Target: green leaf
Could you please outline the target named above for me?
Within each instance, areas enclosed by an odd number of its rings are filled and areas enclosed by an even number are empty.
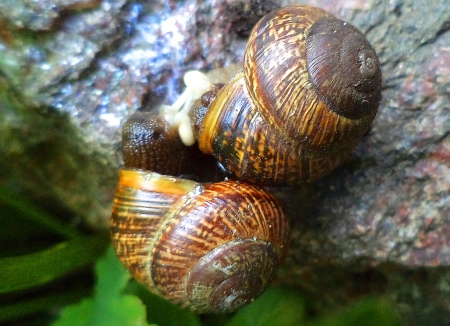
[[[94,305],[94,300],[89,298],[90,299],[84,299],[77,304],[68,306],[64,308],[61,314],[59,319],[52,325],[56,326],[61,325],[61,326],[78,325],[89,325],[89,320],[93,314],[95,306]]]
[[[96,236],[84,237],[78,237],[72,240],[58,244],[48,249],[35,253],[14,257],[8,257],[0,259],[0,293],[6,293],[26,289],[45,284],[65,275],[71,271],[89,264],[93,262],[103,253],[108,241],[105,234],[101,234]]]
[[[363,299],[347,309],[341,312],[316,319],[307,325],[310,326],[338,326],[342,325],[351,326],[358,326],[362,325],[367,326],[377,326],[381,325],[386,326],[400,326],[401,324],[393,308],[393,303],[386,299],[381,298],[376,299],[371,297]]]
[[[129,274],[116,257],[114,250],[110,247],[105,257],[101,258],[96,265],[97,282],[94,297],[82,300],[80,303],[64,308],[61,314],[60,319],[52,325],[56,326],[83,325],[107,326],[122,325],[147,325],[145,308],[140,299],[132,295],[123,295],[121,293],[130,277]]]
[[[275,325],[279,326],[304,325],[305,317],[305,303],[303,297],[300,296],[298,292],[285,287],[271,287],[259,298],[249,305],[238,311],[227,324],[227,326],[238,326],[242,325],[251,326],[270,326]]]

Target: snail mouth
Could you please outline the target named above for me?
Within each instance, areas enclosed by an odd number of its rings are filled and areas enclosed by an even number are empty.
[[[244,239],[236,239],[216,248],[199,260],[192,268],[186,279],[186,292],[190,301],[190,305],[196,307],[195,311],[203,312],[224,313],[234,311],[257,298],[268,286],[272,278],[274,271],[278,264],[278,258],[271,243],[262,240]],[[209,297],[209,302],[201,302],[203,297]]]

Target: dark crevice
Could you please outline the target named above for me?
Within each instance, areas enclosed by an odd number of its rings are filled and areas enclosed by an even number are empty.
[[[436,37],[439,37],[440,36],[449,30],[450,30],[450,20],[446,20],[448,21],[444,21],[440,28],[436,34]]]
[[[420,43],[418,47],[420,48],[421,47],[427,46],[434,43],[440,36],[444,34],[449,30],[450,30],[450,20],[446,21],[444,21],[441,26],[438,30],[434,36]]]

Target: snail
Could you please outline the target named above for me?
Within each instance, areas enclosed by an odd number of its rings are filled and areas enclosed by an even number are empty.
[[[111,219],[111,234],[114,246],[119,258],[136,280],[153,292],[181,306],[199,313],[219,313],[232,312],[255,299],[267,288],[274,276],[277,267],[285,259],[289,238],[289,222],[278,200],[267,191],[246,183],[230,180],[206,184],[173,176],[178,174],[191,173],[189,162],[201,167],[203,159],[197,160],[191,155],[193,149],[185,146],[179,136],[179,124],[174,121],[184,122],[184,118],[164,118],[165,112],[162,116],[151,113],[138,113],[131,116],[123,126],[123,142],[122,147],[125,165],[120,171],[119,185],[114,198]],[[166,111],[173,111],[173,107],[164,107]]]
[[[134,277],[151,291],[175,303],[199,313],[217,313],[232,312],[259,296],[274,277],[275,269],[285,258],[289,233],[288,221],[278,201],[268,192],[248,184],[230,180],[209,184],[201,184],[194,181],[171,177],[148,171],[133,169],[122,169],[120,173],[119,186],[114,200],[111,222],[112,240],[119,258]]]
[[[207,110],[198,105],[199,113],[194,112],[193,127],[201,151],[214,156],[224,168],[239,179],[262,185],[290,185],[316,180],[324,176],[343,162],[351,152],[359,140],[368,130],[376,114],[381,95],[381,71],[379,61],[375,51],[362,33],[350,24],[337,19],[321,9],[304,6],[293,6],[279,9],[263,17],[253,29],[246,47],[243,70],[239,72],[219,91]]]
[[[159,115],[134,116],[124,125],[122,142],[125,166],[120,172],[120,180],[112,208],[111,229],[113,243],[120,259],[136,279],[152,291],[198,313],[231,312],[250,302],[264,291],[286,254],[289,237],[288,219],[277,200],[260,186],[292,185],[320,178],[342,163],[368,128],[376,113],[381,95],[381,72],[377,55],[362,33],[355,28],[320,9],[306,6],[292,6],[278,9],[263,17],[252,30],[246,49],[243,68],[225,84],[218,84],[200,72],[188,72],[184,78],[186,89],[174,105],[162,107]],[[197,165],[189,152],[195,143],[203,153],[214,157],[232,180],[206,184],[176,177],[180,174],[197,172],[187,169]]]

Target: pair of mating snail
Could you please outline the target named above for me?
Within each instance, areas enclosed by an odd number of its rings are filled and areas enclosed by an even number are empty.
[[[131,118],[123,128],[123,145],[125,168],[120,171],[120,181],[114,202],[111,223],[113,243],[120,259],[137,280],[154,292],[167,298],[171,301],[200,313],[213,312],[231,312],[251,301],[264,291],[286,254],[289,237],[288,221],[280,205],[272,195],[258,186],[292,185],[319,178],[340,164],[367,130],[376,113],[381,94],[381,72],[377,55],[362,33],[352,26],[319,9],[305,6],[293,6],[279,9],[263,17],[252,30],[246,49],[243,68],[225,85],[211,85],[201,76],[191,72],[185,79],[191,92],[184,93],[174,106],[176,111],[175,117],[159,116]],[[196,142],[203,153],[213,155],[224,169],[239,181],[226,181],[206,184],[170,176],[186,173],[182,165],[190,160],[188,147],[184,146],[180,139],[189,144]],[[189,114],[177,109],[186,101],[184,107],[191,108]],[[203,90],[193,96],[193,84]],[[194,103],[189,99],[201,96],[201,100]]]

